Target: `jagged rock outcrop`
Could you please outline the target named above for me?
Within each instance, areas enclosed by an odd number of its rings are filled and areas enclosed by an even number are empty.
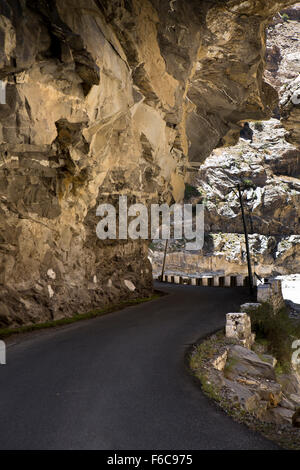
[[[173,241],[169,243],[165,266],[165,273],[176,273],[180,275],[193,275],[197,276],[214,274],[222,276],[227,275],[248,275],[245,241],[243,234],[224,233],[208,234],[205,239],[203,250],[199,252],[192,252],[185,250],[183,242]],[[283,237],[279,236],[268,236],[257,234],[249,235],[252,267],[261,278],[300,272],[300,235],[295,235]],[[160,276],[162,268],[164,247],[163,242],[154,242],[149,254],[152,264],[154,276]]]
[[[199,172],[194,180],[200,192],[200,199],[205,203],[205,214],[206,232],[212,232],[243,233],[241,210],[237,192],[237,184],[240,183],[247,188],[244,192],[244,201],[248,225],[250,233],[278,236],[297,234],[298,230],[300,214],[300,178],[299,166],[300,150],[286,142],[287,133],[276,119],[272,119],[269,121],[257,123],[258,130],[253,126],[253,143],[242,140],[236,146],[222,151],[216,150],[200,168]]]
[[[300,174],[299,121],[297,101],[297,88],[300,57],[298,47],[300,36],[300,24],[296,12],[300,12],[299,2],[292,10],[297,21],[286,21],[284,12],[276,15],[267,31],[266,69],[265,76],[278,92],[281,99],[281,110],[278,106],[274,111],[274,118],[268,121],[258,121],[250,123],[249,140],[241,139],[237,145],[223,149],[215,149],[200,167],[198,172],[192,174],[191,183],[197,187],[199,194],[191,197],[188,202],[202,202],[205,206],[205,230],[207,234],[203,250],[191,253],[185,250],[184,244],[178,241],[170,243],[166,260],[166,272],[197,274],[219,273],[223,274],[247,274],[247,263],[240,204],[237,192],[237,183],[247,188],[244,192],[244,203],[248,228],[250,234],[250,251],[255,270],[262,277],[280,274],[284,275],[299,272],[300,266],[299,210],[300,204]],[[159,275],[161,271],[164,245],[154,242],[150,255],[155,275]]]
[[[201,161],[217,146],[236,141],[242,119],[264,119],[270,116],[276,100],[276,92],[263,79],[265,43],[265,28],[270,18],[283,7],[295,3],[290,0],[246,1],[182,1],[134,0],[121,2],[116,0],[2,0],[0,7],[0,80],[6,81],[6,103],[0,106],[0,325],[12,325],[57,318],[117,300],[128,295],[144,295],[152,289],[146,242],[102,242],[95,237],[97,203],[114,201],[120,192],[142,202],[180,200],[183,195],[186,159]],[[133,282],[136,288],[133,292],[126,287],[125,280]]]
[[[293,7],[289,8],[276,17],[274,22],[269,27],[267,33],[267,59],[265,76],[271,85],[276,88],[279,93],[280,99],[280,106],[278,109],[278,117],[281,117],[281,123],[287,130],[289,134],[286,137],[288,141],[297,147],[300,145],[300,134],[299,130],[300,116],[300,83],[299,79],[300,67],[300,54],[299,49],[300,27],[300,2]],[[285,14],[286,20],[282,20]]]
[[[300,146],[300,75],[293,82],[288,85],[280,103],[281,106],[282,122],[284,126],[289,132],[287,140],[295,145]],[[300,64],[300,53],[299,55],[299,66]]]
[[[283,15],[288,13],[278,14],[273,20],[267,30],[267,36],[266,65],[265,76],[269,83],[282,95],[283,90],[282,88],[298,77],[300,70],[299,45],[300,25],[300,4],[298,3],[293,7],[294,15],[294,21],[283,21]]]

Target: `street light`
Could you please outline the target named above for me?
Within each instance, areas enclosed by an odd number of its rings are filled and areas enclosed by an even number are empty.
[[[247,257],[248,271],[250,293],[251,296],[253,296],[254,292],[253,277],[251,263],[251,261],[249,243],[248,233],[246,221],[245,216],[243,201],[242,195],[241,188],[240,184],[238,182],[237,189],[238,187],[239,198],[241,209],[243,224],[245,238],[246,248]]]

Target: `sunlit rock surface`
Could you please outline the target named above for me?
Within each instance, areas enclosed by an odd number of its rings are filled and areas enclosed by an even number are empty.
[[[294,7],[275,16],[272,20],[267,32],[266,70],[265,77],[278,91],[280,98],[280,105],[273,110],[273,118],[267,121],[255,120],[249,122],[253,133],[252,141],[241,138],[237,145],[225,149],[221,148],[215,149],[198,170],[191,173],[190,182],[200,193],[189,198],[189,202],[202,202],[205,207],[205,225],[206,239],[203,251],[191,253],[185,250],[183,243],[175,242],[170,244],[166,264],[166,272],[173,272],[196,274],[214,273],[229,274],[247,274],[247,263],[240,204],[237,191],[238,182],[245,188],[243,197],[247,224],[250,235],[250,249],[254,271],[263,277],[278,274],[288,274],[300,272],[300,244],[299,231],[300,209],[300,164],[299,105],[300,101],[299,74],[300,54],[299,50],[300,34],[300,3]],[[150,257],[153,261],[154,272],[160,275],[162,264],[163,246],[154,243]],[[287,14],[291,14],[291,20],[284,20]]]
[[[0,79],[6,82],[6,104],[0,106],[0,326],[20,324],[58,318],[116,301],[125,297],[147,295],[152,291],[151,270],[147,257],[147,244],[143,242],[101,242],[96,237],[96,207],[99,202],[114,202],[119,194],[129,194],[133,202],[182,200],[187,161],[203,161],[216,146],[235,142],[239,134],[239,121],[247,119],[268,119],[278,98],[276,92],[263,78],[265,47],[265,27],[276,12],[295,2],[288,0],[251,1],[231,0],[224,2],[198,1],[134,0],[126,2],[98,0],[2,0],[0,6]],[[132,292],[124,285],[125,280],[132,282],[136,288]]]

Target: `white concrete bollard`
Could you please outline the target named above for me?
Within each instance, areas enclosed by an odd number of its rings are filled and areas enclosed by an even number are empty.
[[[270,303],[273,307],[274,313],[281,309],[285,304],[285,302],[283,298],[282,293],[281,281],[277,279],[270,278],[268,284],[260,284],[257,288],[257,302],[266,302]]]
[[[255,335],[251,331],[251,323],[250,316],[246,313],[228,313],[226,316],[226,337],[238,340],[239,343],[244,347],[250,349],[255,339]]]
[[[257,301],[260,302],[267,302],[270,300],[271,294],[271,286],[268,284],[259,284],[257,288]]]

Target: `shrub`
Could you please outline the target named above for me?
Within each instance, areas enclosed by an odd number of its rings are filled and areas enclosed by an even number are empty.
[[[289,22],[289,18],[288,14],[284,13],[283,15],[282,13],[282,17],[283,21],[287,22],[288,20]]]
[[[257,132],[262,132],[264,128],[263,124],[261,123],[263,122],[258,121],[256,122],[255,122],[254,126],[255,130],[259,131]]]
[[[278,313],[274,314],[271,304],[265,303],[251,314],[251,319],[253,331],[255,332],[258,341],[267,341],[268,347],[271,354],[275,356],[279,363],[280,368],[287,372],[290,370],[291,360],[291,356],[293,351],[291,346],[294,338],[296,337],[300,338],[300,325],[296,325],[289,317],[286,307],[283,307]]]
[[[187,200],[191,199],[192,197],[196,197],[200,196],[200,193],[197,188],[187,183],[185,185],[185,190],[184,199]]]
[[[256,185],[249,179],[243,179],[242,181],[242,185],[244,189],[249,189],[251,188],[256,189]]]

